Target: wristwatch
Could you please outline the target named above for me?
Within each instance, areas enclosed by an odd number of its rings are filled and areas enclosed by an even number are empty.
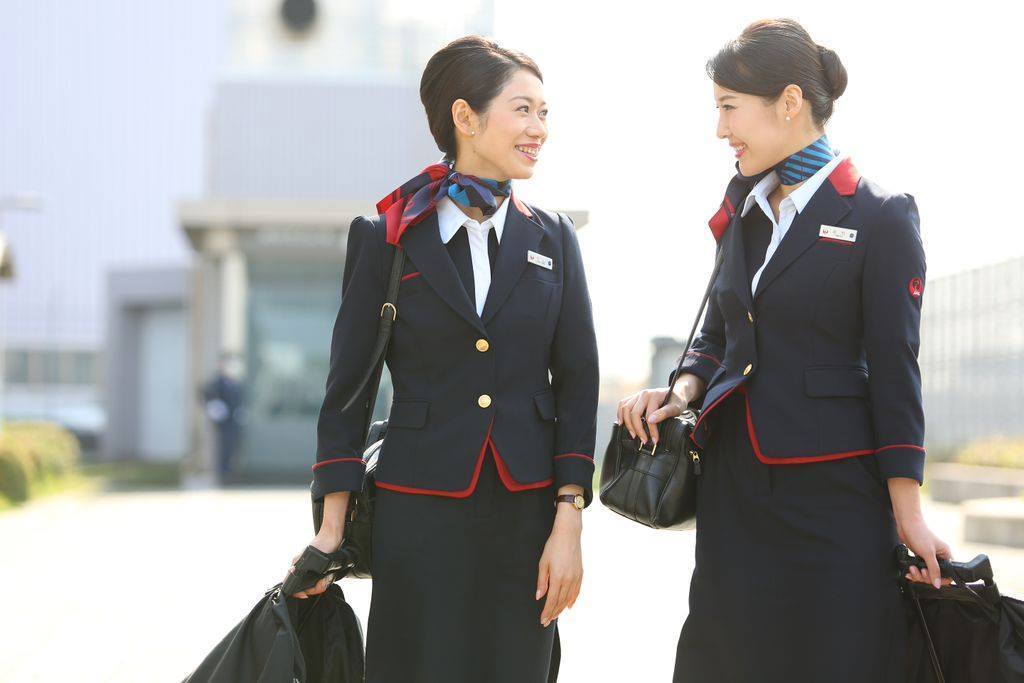
[[[585,506],[585,497],[581,494],[563,494],[555,496],[555,505],[561,502],[570,503],[578,510],[583,510]]]

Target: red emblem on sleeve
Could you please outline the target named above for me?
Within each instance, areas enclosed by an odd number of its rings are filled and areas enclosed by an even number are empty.
[[[923,283],[921,279],[917,277],[913,277],[908,284],[908,291],[913,298],[920,298],[923,292]]]

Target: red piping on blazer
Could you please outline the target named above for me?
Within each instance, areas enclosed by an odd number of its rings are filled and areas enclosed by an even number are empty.
[[[528,217],[532,217],[534,215],[531,211],[519,198],[513,190],[511,197],[514,205],[522,214]]]
[[[838,165],[832,172],[829,177],[829,181],[841,196],[854,196],[861,175],[853,164],[851,159],[847,158]]]
[[[705,410],[701,412],[701,413],[694,425],[693,432],[696,432],[697,428],[712,411],[716,407],[726,398],[739,388],[743,385],[742,384],[738,384],[721,396]]]
[[[337,458],[329,459],[315,463],[312,467],[312,470],[316,470],[318,467],[329,464],[340,462],[357,462],[361,464],[363,463],[362,458],[352,457],[341,457]]]
[[[715,363],[716,365],[721,366],[721,362],[716,358],[708,354],[702,353],[691,350],[686,352],[686,355],[693,355],[702,357],[707,359]]]
[[[703,412],[695,425],[694,429],[718,404],[737,389],[743,394],[748,435],[753,451],[760,462],[771,465],[793,465],[836,460],[879,453],[885,450],[897,448],[908,448],[913,450],[926,451],[923,447],[911,444],[893,444],[874,449],[868,449],[831,453],[813,456],[781,457],[766,456],[761,450],[750,408],[749,395],[744,384],[741,383],[732,388],[717,400]]]
[[[727,195],[723,200],[718,211],[709,221],[709,225],[715,238],[716,242],[720,242],[735,212],[735,210]]]
[[[566,453],[553,456],[555,461],[562,458],[575,457],[584,459],[590,461],[592,464],[594,460],[593,456],[577,453]]]
[[[476,488],[485,455],[489,449],[494,457],[500,479],[507,489],[511,491],[518,491],[541,488],[554,482],[551,478],[538,482],[523,484],[518,483],[513,479],[495,446],[491,436],[494,421],[492,416],[488,431],[477,458],[471,482],[467,488],[459,491],[446,491],[404,486],[383,482],[378,479],[376,485],[385,489],[404,493],[430,495],[455,498],[465,498],[470,496]]]
[[[553,483],[553,477],[536,483],[521,484],[515,481],[512,477],[506,466],[504,461],[500,456],[492,439],[488,438],[488,442],[492,451],[500,478],[507,489],[514,492],[533,489],[542,488]]]

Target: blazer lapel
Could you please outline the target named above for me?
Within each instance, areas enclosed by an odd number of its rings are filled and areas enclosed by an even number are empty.
[[[726,273],[727,283],[749,310],[752,306],[752,297],[747,276],[747,268],[742,223],[740,212],[747,197],[754,185],[768,173],[766,172],[753,176],[743,176],[738,172],[739,166],[737,161],[737,173],[730,181],[727,187],[725,196],[717,212],[708,223],[717,242],[721,244],[720,248],[726,250],[722,267]]]
[[[435,211],[420,223],[411,228],[402,236],[401,243],[408,256],[420,271],[427,282],[449,306],[481,332],[485,333],[481,320],[463,285],[457,270],[440,238],[438,218]]]
[[[742,221],[739,210],[733,216],[722,248],[726,250],[723,265],[728,277],[728,283],[748,310],[752,309],[752,296],[749,281],[747,277],[747,266],[745,258],[745,248]]]
[[[840,195],[833,183],[825,181],[812,197],[804,210],[797,215],[760,277],[754,298],[758,297],[784,269],[806,250],[817,241],[821,224],[838,225],[840,221],[851,209],[849,202]]]
[[[513,195],[506,200],[514,203],[508,209],[498,252],[496,263],[482,313],[482,320],[484,324],[488,323],[506,300],[527,266],[527,251],[537,249],[547,229],[533,216],[531,211]]]

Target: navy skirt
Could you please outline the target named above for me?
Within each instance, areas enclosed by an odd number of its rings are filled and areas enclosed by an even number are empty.
[[[906,651],[906,621],[900,597],[894,551],[898,541],[887,487],[872,456],[789,466],[765,465],[756,458],[748,437],[743,397],[738,391],[724,401],[708,419],[712,431],[702,458],[703,472],[698,484],[696,561],[689,594],[689,613],[679,637],[673,682],[678,683],[799,683],[820,681],[858,683],[903,683]]]
[[[555,512],[552,486],[510,493],[501,482],[492,457],[485,457],[477,487],[467,499],[377,490],[373,540],[374,570],[366,649],[367,683],[548,683],[557,620],[545,628],[539,623],[545,600],[534,600],[539,562],[553,524]]]

